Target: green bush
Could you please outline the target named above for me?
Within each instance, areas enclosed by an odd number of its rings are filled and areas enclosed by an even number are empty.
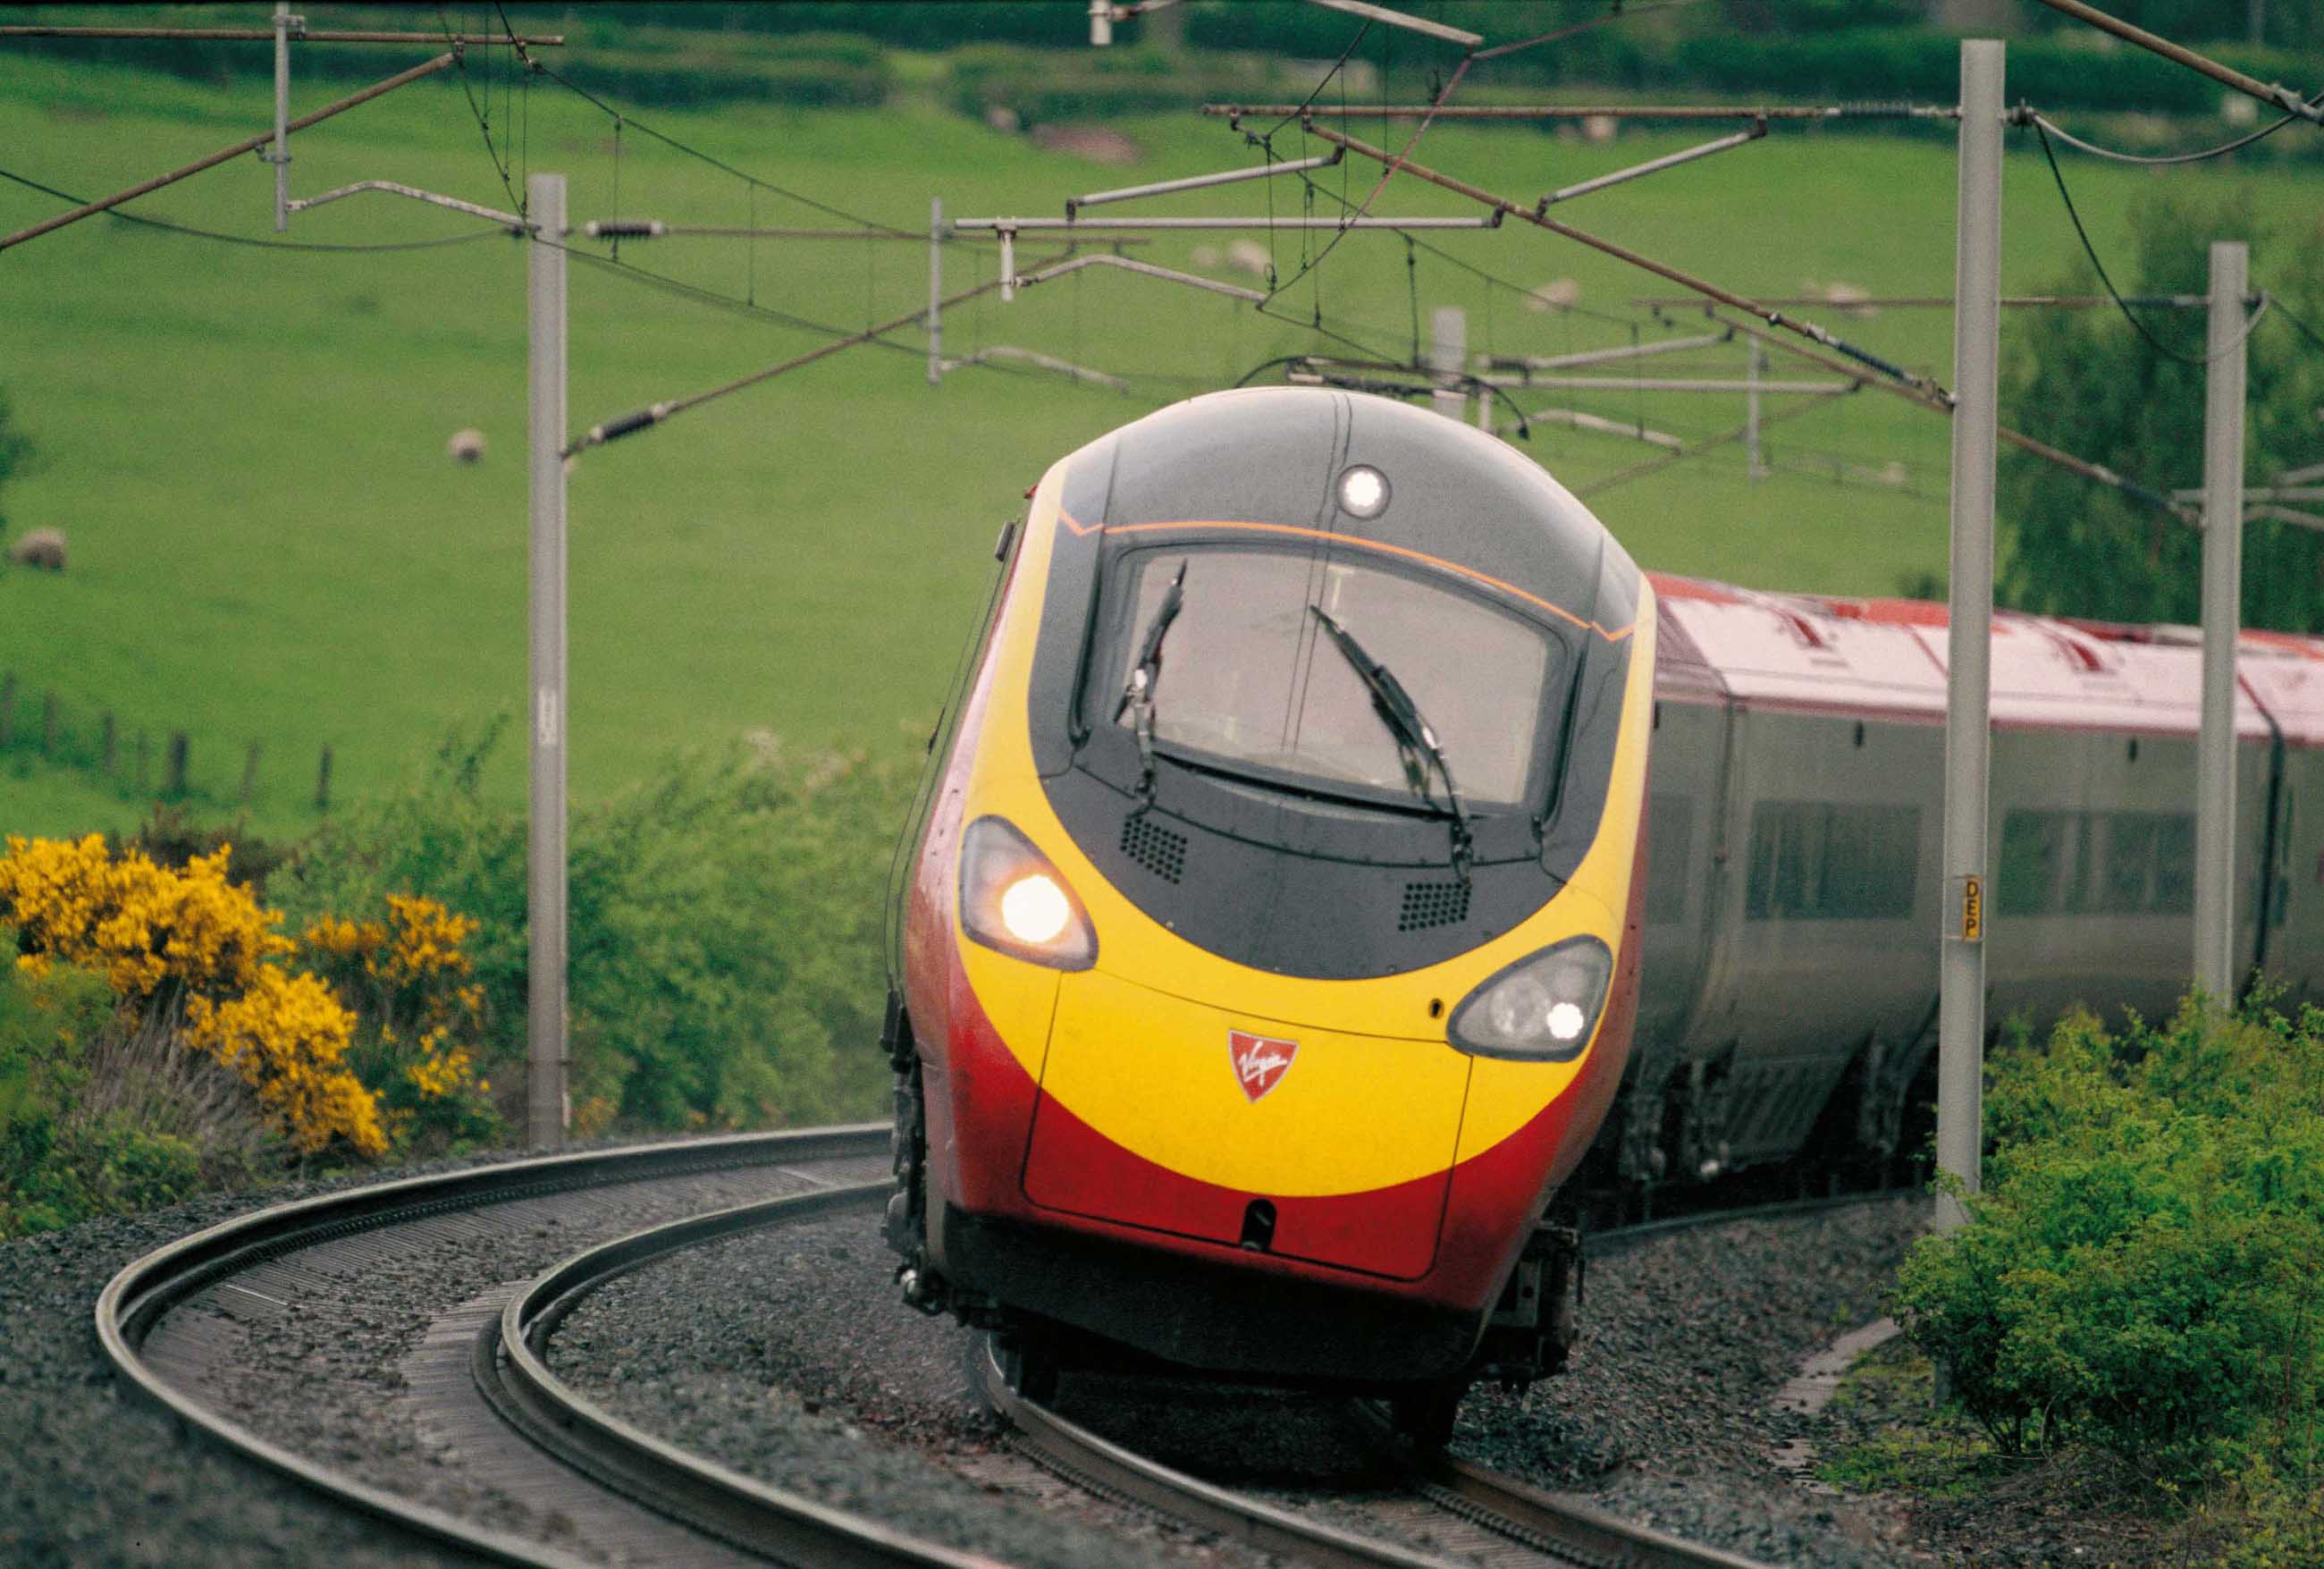
[[[0,1236],[61,1227],[97,1214],[126,1213],[179,1201],[206,1189],[247,1179],[264,1163],[272,1142],[224,1074],[120,1012],[104,975],[57,962],[37,981],[9,962],[16,947],[13,933],[0,928]]]
[[[655,780],[574,813],[569,826],[568,953],[575,1119],[578,1131],[759,1125],[875,1114],[885,1090],[885,1065],[875,1047],[884,999],[881,890],[894,833],[911,788],[910,759],[817,758],[789,764],[771,748],[673,760]],[[318,833],[269,886],[295,931],[321,915],[378,908],[389,891],[427,895],[482,923],[466,946],[484,990],[486,1069],[512,1114],[521,1107],[527,1009],[526,826],[522,809],[484,798],[478,783],[497,728],[448,740],[418,786],[359,808]]]
[[[2043,1048],[2023,1042],[1997,1055],[1986,1109],[1992,1146],[1984,1192],[1969,1199],[1969,1224],[1919,1243],[1900,1275],[1897,1306],[1912,1337],[1950,1373],[1953,1396],[2008,1452],[2052,1445],[2070,1435],[2116,1454],[2151,1478],[2175,1485],[2246,1476],[2261,1465],[2303,1482],[2316,1475],[2324,1306],[2314,1297],[2324,1270],[2324,1011],[2309,1006],[2295,1023],[2262,1002],[2234,1014],[2192,1001],[2160,1030],[2135,1020],[2114,1036],[2086,1013],[2063,1020]]]

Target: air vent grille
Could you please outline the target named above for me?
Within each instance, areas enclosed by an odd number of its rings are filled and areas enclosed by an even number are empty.
[[[1184,835],[1155,824],[1142,816],[1133,816],[1124,821],[1119,846],[1123,854],[1163,880],[1175,884],[1182,880],[1187,841]]]
[[[1438,882],[1410,882],[1405,886],[1397,926],[1399,931],[1414,931],[1456,924],[1467,919],[1470,901],[1470,886],[1464,881],[1442,881]]]

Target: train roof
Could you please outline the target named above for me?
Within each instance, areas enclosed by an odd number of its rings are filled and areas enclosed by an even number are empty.
[[[1662,605],[1658,689],[1666,697],[1698,695],[1762,707],[1934,724],[1943,721],[1950,620],[1944,605],[1919,600],[1777,594],[1663,574],[1649,574]],[[1996,610],[1991,651],[1993,721],[2001,728],[2098,730],[2193,735],[2200,720],[2200,652],[2198,629],[2074,620]],[[2245,738],[2264,741],[2273,725],[2292,745],[2324,747],[2324,638],[2248,631],[2238,653],[2237,728]]]

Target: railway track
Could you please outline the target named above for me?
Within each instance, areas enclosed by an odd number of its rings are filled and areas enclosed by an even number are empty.
[[[1205,1481],[1113,1442],[1012,1389],[988,1345],[975,1371],[984,1399],[1016,1427],[1021,1442],[1042,1463],[1092,1491],[1147,1508],[1298,1562],[1342,1569],[1444,1569],[1460,1561],[1356,1531]],[[1569,1566],[1579,1569],[1765,1569],[1752,1560],[1633,1524],[1575,1499],[1557,1496],[1465,1460],[1441,1458],[1395,1463],[1404,1500],[1365,1506],[1412,1526],[1416,1511],[1397,1502],[1416,1504],[1469,1524],[1463,1555],[1499,1564]],[[1352,1402],[1351,1414],[1386,1456],[1394,1453],[1390,1424],[1370,1402]],[[1430,1534],[1445,1536],[1441,1519]]]
[[[481,1561],[559,1566],[602,1559],[721,1565],[764,1563],[964,1569],[991,1562],[785,1491],[658,1440],[579,1394],[552,1371],[544,1349],[561,1320],[593,1289],[657,1258],[726,1237],[879,1204],[887,1195],[885,1126],[864,1125],[553,1157],[365,1187],[255,1212],[172,1243],[128,1265],[108,1284],[97,1306],[97,1339],[124,1384],[213,1441],[355,1509]],[[420,1422],[480,1485],[519,1499],[551,1500],[573,1542],[549,1541],[446,1509],[347,1467],[324,1464],[233,1415],[229,1393],[244,1370],[216,1322],[260,1305],[327,1311],[329,1283],[447,1232],[538,1236],[559,1217],[601,1239],[532,1276],[436,1306],[425,1343],[403,1366]],[[1449,1560],[1195,1478],[1105,1439],[1013,1389],[985,1347],[975,1380],[1035,1459],[1088,1490],[1303,1564],[1441,1569]],[[1748,1569],[1751,1561],[1628,1523],[1575,1499],[1554,1495],[1462,1460],[1391,1461],[1398,1496],[1363,1506],[1394,1535],[1428,1517],[1426,1534],[1492,1564],[1637,1565],[1646,1569]],[[1802,1213],[1877,1197],[1859,1195],[1687,1216],[1600,1234],[1592,1252],[1621,1248],[1667,1231],[1754,1215]],[[1385,1457],[1397,1454],[1384,1417],[1356,1402],[1351,1417]],[[608,1214],[608,1195],[659,1195],[669,1214],[639,1228],[634,1201]]]
[[[181,1239],[130,1263],[106,1286],[95,1311],[97,1341],[123,1386],[224,1448],[408,1534],[478,1561],[565,1568],[604,1560],[719,1565],[750,1563],[991,1569],[989,1562],[724,1471],[624,1425],[564,1387],[540,1359],[537,1347],[578,1296],[659,1253],[733,1232],[877,1204],[886,1192],[887,1126],[868,1124],[559,1156],[378,1185],[261,1210]],[[510,1500],[548,1503],[558,1541],[446,1509],[352,1466],[326,1463],[235,1411],[235,1387],[248,1375],[246,1323],[302,1313],[330,1320],[333,1286],[429,1246],[549,1235],[551,1229],[617,1233],[524,1283],[497,1283],[460,1301],[435,1304],[427,1343],[401,1370],[415,1395],[417,1425],[457,1454],[465,1482]],[[636,1232],[635,1217],[659,1210],[681,1216]],[[789,1190],[737,1204],[733,1199],[772,1188]]]

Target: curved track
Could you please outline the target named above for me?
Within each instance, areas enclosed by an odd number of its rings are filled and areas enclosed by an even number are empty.
[[[767,1485],[654,1438],[576,1393],[550,1370],[542,1351],[559,1323],[589,1291],[664,1254],[724,1237],[877,1204],[887,1195],[885,1126],[870,1124],[550,1157],[357,1189],[255,1212],[172,1243],[128,1265],[106,1286],[97,1308],[97,1339],[124,1383],[224,1446],[393,1526],[490,1562],[565,1566],[592,1561],[549,1543],[438,1508],[352,1470],[328,1466],[258,1432],[221,1408],[234,1370],[207,1377],[199,1356],[145,1354],[155,1339],[189,1338],[174,1323],[228,1294],[277,1305],[333,1251],[342,1269],[444,1225],[536,1230],[544,1213],[603,1194],[665,1188],[677,1218],[626,1228],[514,1287],[436,1306],[427,1365],[410,1380],[452,1450],[489,1485],[515,1495],[551,1498],[566,1525],[598,1552],[641,1562],[730,1564],[756,1563],[989,1569],[990,1560],[936,1545]],[[975,1370],[983,1394],[1038,1460],[1083,1486],[1298,1562],[1375,1569],[1442,1569],[1447,1561],[1204,1481],[1109,1441],[1012,1390],[987,1347]],[[1396,1475],[1412,1507],[1457,1517],[1481,1531],[1496,1563],[1749,1569],[1751,1561],[1647,1529],[1461,1460],[1402,1463]],[[1858,1195],[1696,1214],[1599,1233],[1592,1254],[1665,1232],[1756,1215],[1802,1213],[1880,1196]],[[798,1192],[703,1207],[704,1178],[780,1172]],[[1379,1413],[1357,1402],[1355,1418],[1386,1454],[1398,1454]]]
[[[668,1248],[880,1200],[889,1133],[881,1123],[548,1157],[368,1186],[261,1210],[180,1240],[131,1263],[108,1282],[95,1310],[98,1343],[123,1384],[223,1447],[404,1531],[486,1562],[559,1566],[592,1563],[602,1551],[641,1561],[724,1564],[758,1561],[965,1569],[986,1562],[709,1467],[617,1422],[567,1390],[540,1363],[533,1349],[578,1294]],[[461,1465],[508,1496],[553,1498],[558,1523],[595,1550],[589,1555],[442,1509],[353,1469],[330,1465],[229,1414],[238,1340],[217,1327],[240,1311],[269,1315],[314,1312],[327,1322],[329,1305],[302,1299],[300,1285],[348,1276],[443,1234],[542,1236],[569,1219],[576,1232],[641,1207],[700,1208],[705,1195],[756,1186],[806,1188],[770,1202],[732,1205],[587,1250],[518,1291],[435,1305],[431,1344],[475,1331],[471,1343],[452,1348],[474,1376],[421,1389],[429,1419],[454,1435]],[[512,1428],[463,1407],[507,1410]],[[613,1491],[576,1489],[576,1469]]]
[[[989,1348],[977,1369],[984,1398],[1009,1420],[1039,1460],[1087,1488],[1139,1503],[1302,1563],[1347,1569],[1447,1569],[1447,1558],[1354,1533],[1203,1481],[1115,1444],[1012,1390]],[[1483,1528],[1490,1537],[1527,1552],[1500,1555],[1510,1563],[1639,1569],[1764,1569],[1751,1560],[1632,1524],[1579,1500],[1559,1497],[1463,1460],[1442,1457],[1406,1465],[1399,1480],[1415,1497]],[[1357,1403],[1356,1417],[1386,1450],[1392,1443],[1390,1426],[1367,1403]]]

